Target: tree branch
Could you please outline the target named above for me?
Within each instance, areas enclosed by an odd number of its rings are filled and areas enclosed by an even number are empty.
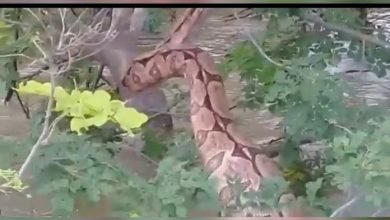
[[[43,128],[41,133],[38,139],[34,145],[33,146],[29,154],[19,170],[18,174],[21,179],[23,178],[27,168],[36,154],[43,141],[47,138],[47,135],[51,132],[49,128],[50,124],[50,119],[52,112],[51,110],[53,105],[53,97],[55,85],[55,80],[54,76],[56,72],[56,67],[52,65],[49,69],[50,78],[51,86],[51,90],[49,100],[47,106],[45,115]]]
[[[275,61],[266,54],[262,48],[256,41],[250,32],[248,28],[245,28],[245,31],[248,37],[252,43],[256,48],[261,55],[268,61],[273,64],[279,67],[283,66],[284,65]],[[234,15],[237,20],[240,21],[240,19],[237,14],[237,12],[234,12]]]
[[[335,210],[330,216],[331,217],[337,217],[337,216],[348,208],[356,202],[361,196],[362,195],[358,195],[356,196],[340,207]]]

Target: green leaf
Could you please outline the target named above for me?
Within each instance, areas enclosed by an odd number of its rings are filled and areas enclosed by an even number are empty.
[[[148,119],[146,115],[139,112],[136,109],[132,108],[120,108],[114,116],[114,118],[120,125],[123,130],[127,131],[131,131],[132,129],[141,127]]]
[[[322,185],[323,179],[324,178],[318,178],[316,181],[312,182],[310,182],[306,183],[306,190],[307,198],[309,202],[310,205],[313,206],[317,198],[317,193],[320,189]]]
[[[61,112],[61,111],[70,116],[83,116],[79,113],[80,111],[80,107],[78,103],[78,99],[73,96],[67,92],[61,87],[56,87],[54,91],[53,97],[56,101],[56,103],[54,111],[56,111]]]
[[[86,120],[86,124],[88,124],[88,126],[94,125],[98,127],[99,127],[103,125],[107,122],[109,118],[108,119],[108,114],[102,113],[100,113],[96,115],[88,118]]]
[[[88,121],[86,119],[82,118],[79,118],[75,117],[71,119],[70,126],[70,130],[72,131],[76,131],[78,135],[80,135],[82,134],[81,129],[88,129],[89,125]]]
[[[94,93],[93,93],[89,91],[83,91],[81,94],[80,98],[80,102],[84,105],[85,105],[85,114],[92,114],[95,112],[99,112],[103,111],[107,109],[108,110],[111,97],[109,93],[105,91],[101,90],[98,90]]]
[[[51,90],[51,84],[49,83],[41,83],[34,80],[30,80],[23,84],[24,83],[19,84],[19,86],[16,90],[21,93],[27,93],[45,96],[50,96]]]
[[[367,133],[362,131],[357,131],[357,132],[352,134],[351,136],[351,140],[349,146],[352,148],[349,150],[354,151],[355,151],[361,146],[367,135]]]
[[[115,114],[121,109],[125,107],[125,106],[124,102],[116,100],[112,100],[109,105],[110,106],[110,110],[114,113],[112,114]]]

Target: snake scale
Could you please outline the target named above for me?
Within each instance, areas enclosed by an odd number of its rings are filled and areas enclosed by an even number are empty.
[[[252,147],[245,137],[234,126],[232,116],[229,110],[227,97],[225,93],[223,81],[213,60],[208,53],[185,40],[192,26],[206,10],[201,8],[190,8],[185,11],[183,15],[174,26],[169,36],[152,51],[142,54],[134,59],[132,64],[122,81],[123,86],[127,88],[130,94],[135,95],[148,87],[158,85],[163,81],[173,77],[184,77],[190,88],[190,106],[191,121],[195,139],[201,160],[206,169],[210,172],[210,178],[216,178],[219,198],[224,204],[228,204],[232,201],[231,190],[228,185],[229,177],[234,178],[238,176],[246,189],[258,190],[261,185],[263,178],[282,175],[277,163],[263,150]],[[259,216],[303,216],[299,209],[282,209],[278,211],[274,210],[270,211],[257,210],[249,214]],[[279,201],[284,202],[296,198],[290,193],[283,194]]]

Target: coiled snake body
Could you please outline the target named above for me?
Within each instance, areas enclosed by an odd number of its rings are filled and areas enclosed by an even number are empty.
[[[234,178],[238,176],[246,189],[258,190],[264,177],[282,175],[275,161],[270,158],[265,151],[252,147],[244,137],[236,130],[230,113],[222,79],[212,58],[203,50],[189,43],[183,43],[188,31],[186,24],[191,26],[202,13],[202,9],[187,9],[187,16],[181,19],[168,39],[161,44],[153,51],[143,54],[135,59],[122,81],[123,86],[127,87],[131,94],[135,94],[150,86],[158,84],[167,79],[174,77],[184,77],[190,86],[191,121],[196,142],[199,148],[200,157],[206,169],[211,172],[210,177],[216,178],[218,182],[217,188],[220,200],[227,205],[232,199],[228,183],[229,177]],[[259,213],[263,216],[292,216],[301,214],[293,214],[286,210],[281,212],[273,210],[269,213]],[[291,194],[286,194],[281,197],[283,201],[293,197]]]

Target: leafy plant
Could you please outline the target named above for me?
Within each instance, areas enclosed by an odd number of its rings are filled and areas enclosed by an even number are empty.
[[[214,188],[216,184],[207,178],[208,174],[201,166],[193,140],[186,135],[173,137],[170,144],[157,141],[151,132],[144,134],[147,146],[140,152],[136,151],[140,157],[148,157],[156,168],[156,175],[149,179],[142,178],[116,159],[117,153],[131,146],[124,146],[118,131],[131,134],[149,119],[145,115],[125,106],[123,102],[116,100],[117,92],[112,90],[97,90],[93,84],[98,76],[97,68],[89,61],[85,60],[73,64],[63,75],[61,84],[53,89],[50,83],[40,82],[32,75],[23,80],[19,75],[18,66],[32,59],[38,64],[42,61],[35,56],[54,45],[47,44],[54,36],[51,31],[63,23],[69,24],[77,21],[78,17],[68,12],[56,17],[51,10],[35,9],[14,9],[2,8],[0,15],[0,40],[3,46],[0,51],[1,74],[0,89],[12,89],[17,92],[53,98],[55,103],[50,121],[63,119],[49,141],[45,142],[32,164],[34,180],[30,188],[50,197],[55,215],[68,216],[72,214],[78,198],[85,198],[91,203],[96,203],[106,196],[114,206],[111,216],[186,217],[189,209],[199,206],[223,211],[222,216],[243,207],[258,207],[269,210],[297,204],[277,204],[277,198],[289,187],[298,197],[298,205],[317,208],[316,216],[333,216],[343,205],[337,207],[328,197],[328,193],[336,188],[348,193],[352,187],[360,191],[352,200],[362,197],[379,208],[389,205],[388,192],[388,147],[389,120],[385,106],[369,106],[364,103],[351,103],[344,97],[352,92],[347,83],[338,74],[330,74],[327,68],[336,66],[344,56],[367,63],[370,69],[379,76],[385,76],[389,60],[388,50],[376,41],[385,39],[384,31],[373,28],[371,35],[375,40],[360,37],[366,23],[358,10],[350,9],[287,8],[283,9],[262,8],[252,9],[256,17],[267,21],[267,29],[254,37],[248,32],[249,40],[237,43],[229,50],[225,60],[220,66],[226,77],[231,71],[239,72],[243,84],[244,104],[253,109],[267,109],[274,114],[283,118],[282,124],[285,141],[281,144],[280,161],[286,181],[281,178],[264,179],[259,190],[244,192],[241,185],[234,179],[230,182],[234,189],[235,203],[224,208],[220,205]],[[0,139],[1,159],[0,182],[8,189],[23,190],[23,185],[14,170],[8,168],[26,157],[30,148],[40,136],[40,128],[45,120],[45,112],[36,112],[32,116],[29,138],[18,143]],[[143,25],[146,31],[158,33],[166,19],[162,9],[150,9],[149,20]],[[312,158],[302,158],[303,151],[300,142],[306,137],[323,143],[325,149]],[[324,24],[338,25],[350,31],[333,30]],[[310,23],[309,17],[320,18],[323,23]],[[92,17],[85,16],[82,21],[93,21]],[[353,30],[359,35],[350,35]]]
[[[364,104],[350,104],[345,99],[345,94],[351,94],[351,90],[345,82],[337,75],[332,75],[327,71],[327,67],[336,66],[342,57],[348,56],[358,61],[367,61],[373,72],[380,76],[384,76],[387,65],[388,49],[358,38],[342,31],[314,30],[307,27],[306,15],[321,17],[322,21],[343,26],[359,31],[365,23],[358,12],[352,9],[253,9],[257,15],[261,13],[263,18],[268,18],[267,30],[249,40],[236,44],[228,53],[222,67],[225,72],[240,71],[241,79],[245,82],[243,90],[245,97],[246,106],[255,109],[266,108],[276,115],[284,117],[282,122],[286,139],[280,157],[287,178],[297,193],[303,195],[299,198],[306,204],[321,209],[328,215],[332,214],[332,209],[322,194],[333,185],[345,191],[361,182],[367,182],[365,177],[369,173],[360,167],[365,159],[369,161],[379,163],[372,170],[379,179],[371,179],[362,190],[367,189],[367,198],[379,206],[387,204],[387,200],[381,196],[386,194],[386,172],[379,167],[386,167],[386,154],[382,152],[371,159],[367,159],[367,152],[371,152],[372,143],[368,142],[364,151],[361,141],[366,140],[374,140],[384,144],[385,136],[380,136],[377,132],[386,130],[386,126],[379,128],[386,112],[382,107],[370,107]],[[310,137],[313,141],[322,140],[325,145],[330,145],[326,155],[321,155],[320,162],[315,162],[319,167],[316,172],[312,172],[313,161],[301,161],[299,141],[305,137]],[[378,127],[367,125],[367,121],[374,121]],[[380,32],[377,38],[384,39]]]
[[[61,112],[63,116],[67,116],[71,117],[70,126],[71,131],[75,131],[79,134],[81,134],[81,129],[87,129],[91,126],[96,126],[98,127],[103,125],[108,121],[112,121],[119,124],[124,131],[131,132],[133,128],[138,128],[147,121],[147,116],[138,112],[138,111],[133,108],[125,107],[124,102],[116,100],[111,100],[111,97],[109,93],[103,90],[98,90],[93,93],[87,90],[83,91],[73,90],[69,93],[62,87],[56,87],[54,90],[53,97],[56,102],[56,105],[54,111]],[[26,83],[18,86],[17,92],[27,93],[46,96],[50,96],[51,87],[50,83],[38,83],[40,82],[30,80]],[[131,120],[127,120],[130,116]]]
[[[15,170],[8,169],[6,170],[0,169],[0,192],[6,194],[7,194],[9,190],[15,190],[20,192],[27,188],[28,187],[24,186],[17,173]]]

